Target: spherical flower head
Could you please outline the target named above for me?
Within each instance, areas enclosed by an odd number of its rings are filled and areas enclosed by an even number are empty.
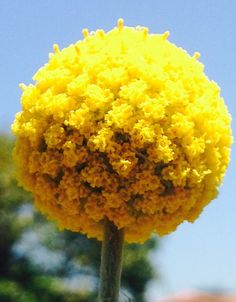
[[[34,75],[35,83],[28,86],[22,85],[22,112],[17,114],[13,127],[17,140],[14,154],[18,169],[18,179],[25,188],[33,193],[36,207],[50,219],[55,220],[61,228],[83,233],[90,237],[102,238],[103,223],[105,216],[119,228],[124,228],[126,242],[142,242],[148,238],[153,231],[162,236],[174,231],[179,224],[186,220],[192,222],[198,217],[204,207],[217,196],[217,188],[220,184],[229,161],[231,141],[231,119],[216,83],[208,79],[203,70],[203,64],[198,61],[199,54],[190,55],[167,40],[168,32],[161,34],[149,34],[147,28],[139,27],[125,27],[120,19],[117,27],[107,33],[101,30],[94,32],[83,31],[84,39],[62,50],[56,44],[47,64]]]

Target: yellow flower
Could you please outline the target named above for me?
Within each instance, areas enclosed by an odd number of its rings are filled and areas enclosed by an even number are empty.
[[[118,20],[118,27],[107,33],[100,30],[90,34],[84,29],[84,39],[62,50],[56,44],[47,64],[40,69],[34,77],[35,83],[28,86],[22,85],[22,112],[18,113],[12,128],[17,140],[14,152],[20,183],[33,194],[37,208],[58,223],[59,227],[83,233],[102,240],[102,226],[104,217],[110,219],[116,226],[125,228],[125,239],[129,242],[141,242],[147,239],[153,231],[162,236],[173,231],[185,220],[194,221],[209,202],[217,196],[217,191],[229,162],[231,141],[231,119],[220,93],[220,88],[203,73],[203,64],[198,61],[199,54],[190,55],[167,40],[168,34],[148,34],[147,28],[124,27],[122,20]]]

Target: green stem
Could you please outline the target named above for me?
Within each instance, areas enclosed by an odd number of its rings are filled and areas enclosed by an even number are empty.
[[[101,261],[100,274],[100,284],[98,302],[118,302],[119,298],[120,281],[121,277],[122,263],[122,254],[124,239],[124,229],[119,229],[112,223],[107,218],[104,222],[104,239],[102,245]]]

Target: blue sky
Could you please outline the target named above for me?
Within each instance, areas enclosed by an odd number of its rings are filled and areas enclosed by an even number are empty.
[[[195,1],[179,0],[153,1],[149,0],[141,1],[137,0],[103,1],[60,0],[54,1],[44,0],[40,1],[32,0],[11,1],[1,0],[0,21],[0,81],[1,85],[0,94],[1,109],[0,116],[0,132],[10,132],[10,125],[14,118],[14,114],[20,110],[20,96],[21,92],[18,86],[19,82],[30,83],[32,77],[36,70],[48,60],[48,54],[52,49],[53,43],[58,43],[62,48],[82,38],[81,29],[86,27],[92,30],[99,28],[110,31],[116,24],[118,17],[124,18],[126,25],[132,26],[141,25],[148,26],[151,32],[161,33],[167,30],[171,33],[169,40],[185,49],[192,54],[197,50],[202,54],[200,59],[205,65],[205,70],[210,79],[214,79],[220,86],[222,90],[222,95],[233,117],[236,115],[236,72],[236,44],[235,40],[236,36],[235,16],[236,12],[236,0],[201,0]],[[208,206],[195,224],[184,224],[173,234],[164,238],[161,245],[161,250],[152,257],[154,265],[162,272],[162,283],[152,285],[152,296],[157,297],[181,291],[185,289],[206,288],[219,288],[236,292],[236,263],[235,259],[236,251],[236,207],[235,196],[236,174],[235,169],[236,159],[234,146],[232,153],[232,160],[218,198]],[[232,127],[235,134],[235,122]]]

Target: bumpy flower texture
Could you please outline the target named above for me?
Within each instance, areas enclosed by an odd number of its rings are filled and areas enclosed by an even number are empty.
[[[18,169],[18,179],[25,188],[33,193],[36,207],[50,219],[56,221],[60,228],[83,233],[102,240],[103,232],[103,221],[105,216],[119,228],[124,228],[126,242],[142,242],[148,238],[152,232],[163,235],[174,231],[179,224],[186,220],[192,222],[198,217],[204,207],[217,196],[217,188],[220,184],[229,161],[231,141],[231,119],[216,83],[208,79],[203,70],[204,66],[198,61],[199,53],[190,56],[187,52],[168,41],[168,32],[161,34],[149,34],[148,29],[143,27],[124,27],[123,20],[119,18],[117,27],[106,33],[102,30],[89,33],[87,29],[83,29],[84,39],[60,51],[58,45],[54,45],[54,54],[50,53],[48,63],[40,69],[33,78],[35,83],[28,86],[21,84],[23,91],[22,100],[22,112],[17,114],[13,127],[17,140],[15,150],[15,158]]]

